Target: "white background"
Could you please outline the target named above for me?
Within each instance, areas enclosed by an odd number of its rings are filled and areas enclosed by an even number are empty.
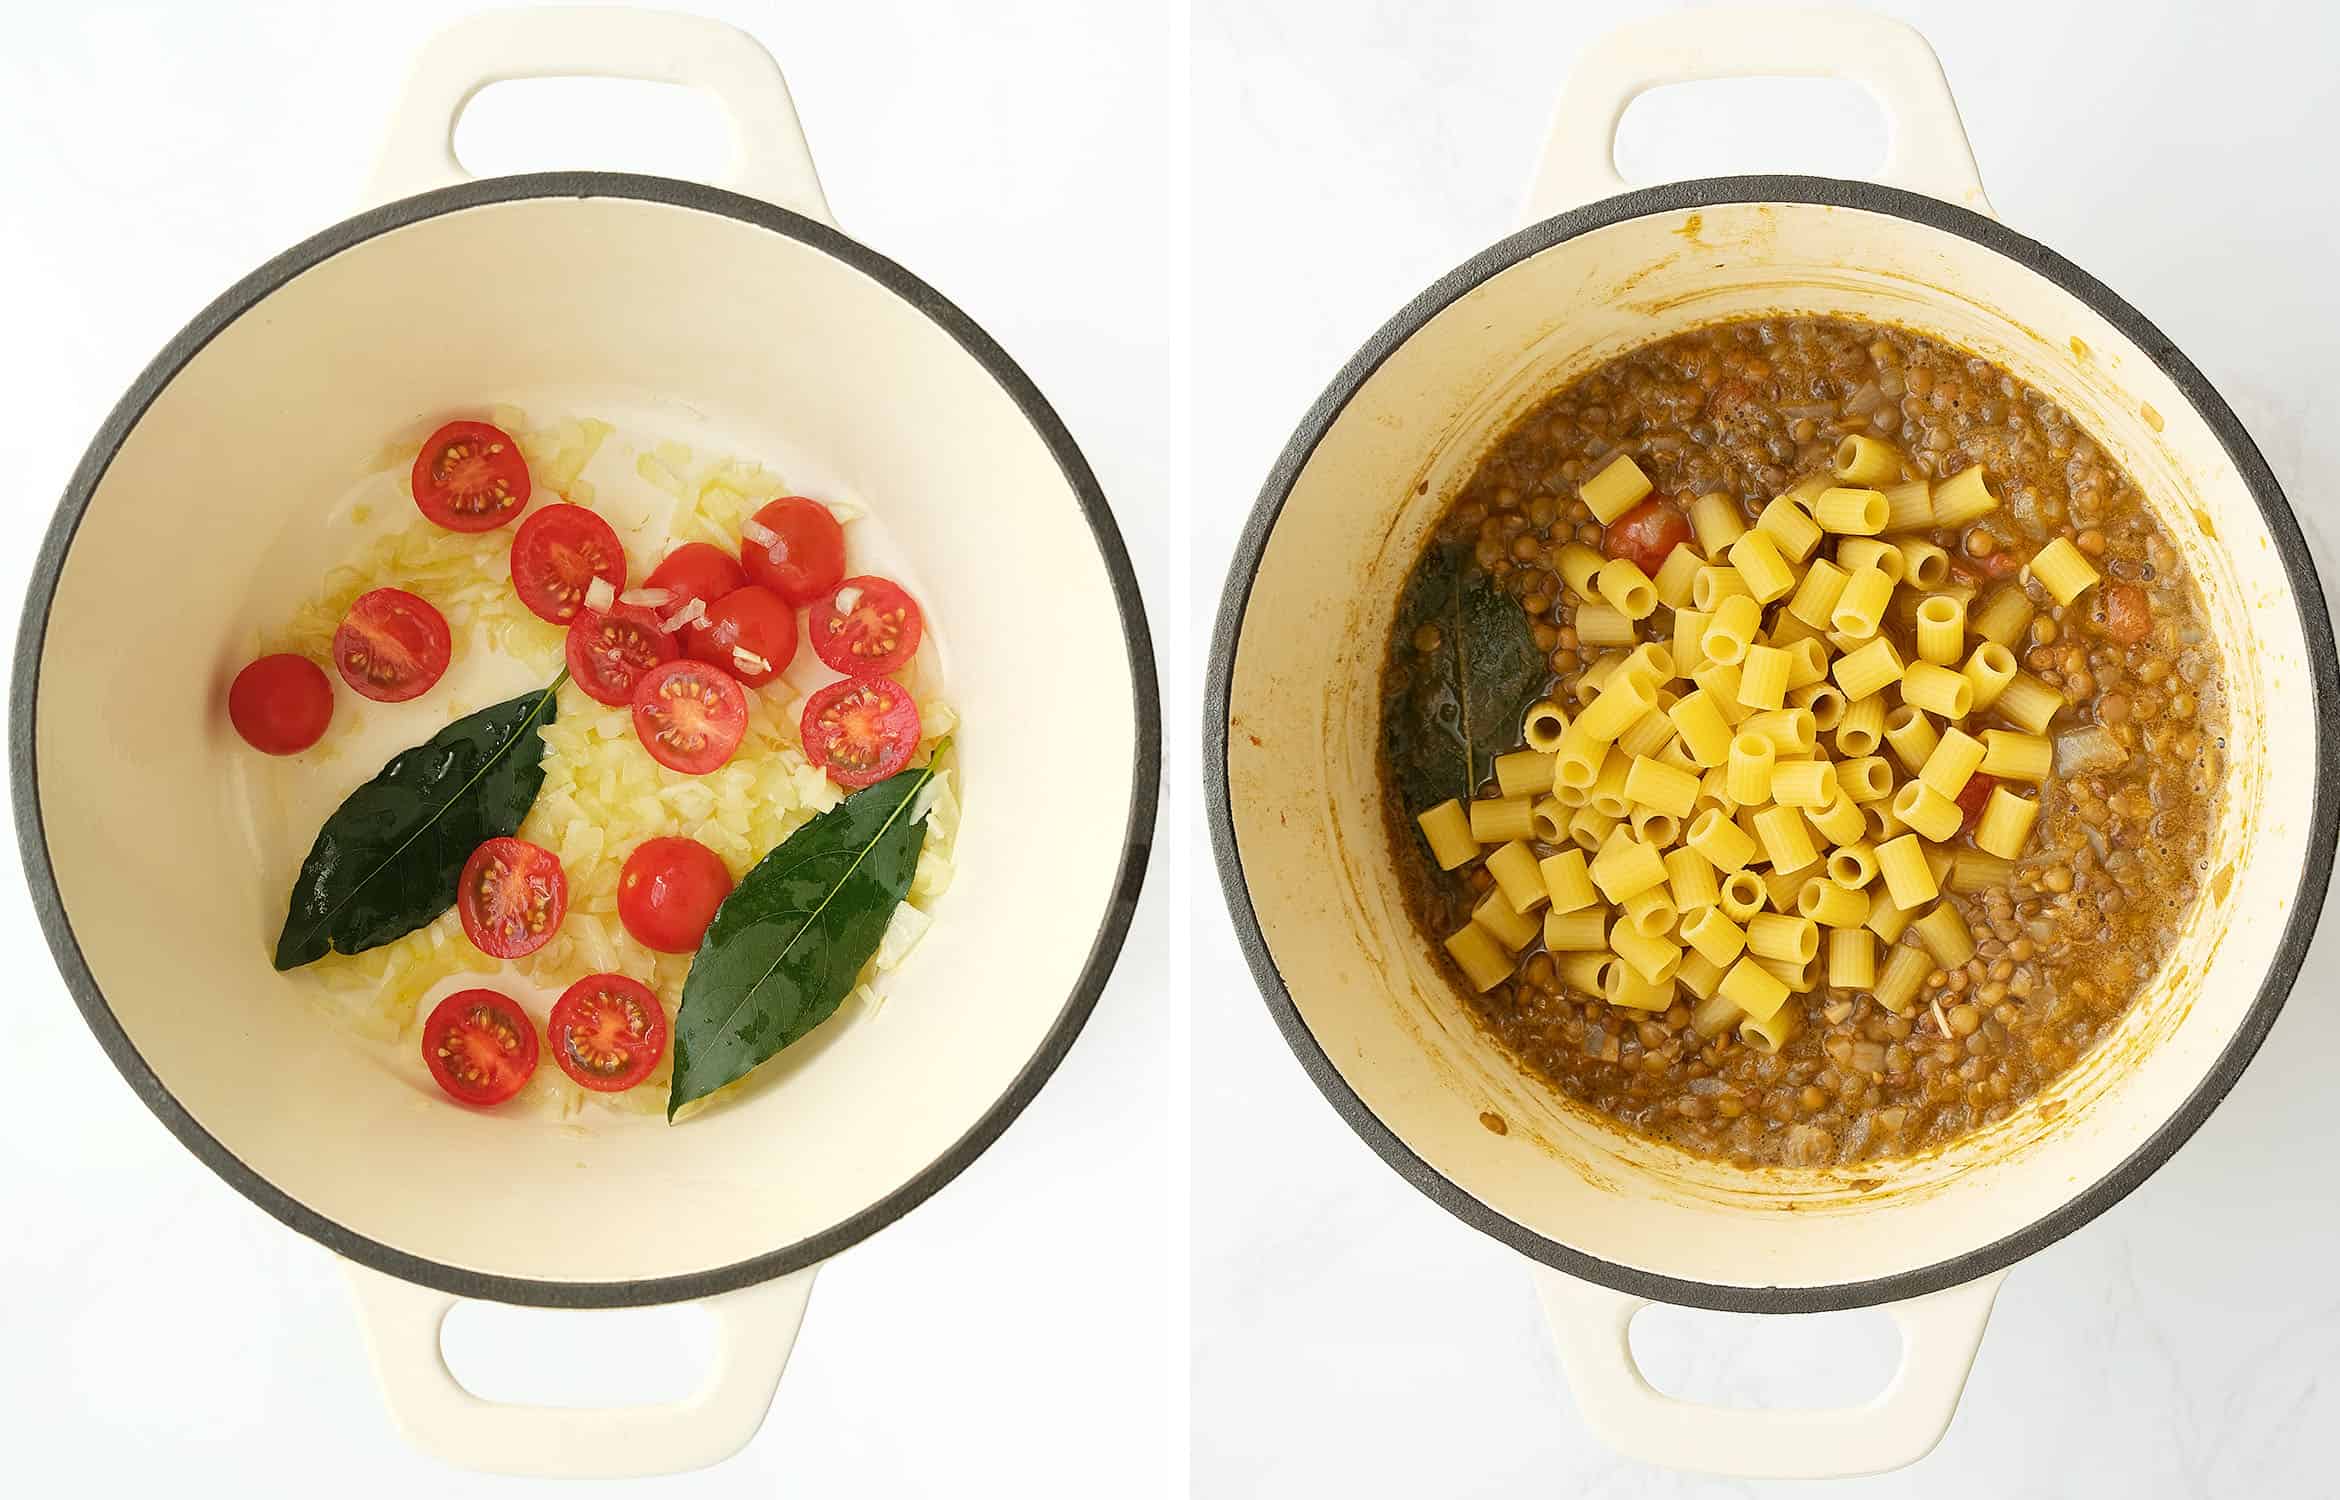
[[[1602,1452],[1574,1414],[1517,1257],[1448,1216],[1383,1166],[1318,1097],[1275,1032],[1226,930],[1212,873],[1195,867],[1194,1484],[1208,1497],[1708,1497],[1822,1492],[1819,1486],[1738,1485],[1651,1470]],[[1194,539],[1188,634],[1203,630],[1252,495],[1310,400],[1370,332],[1433,278],[1514,227],[1560,81],[1586,38],[1649,3],[1194,0]],[[2340,1147],[2330,1076],[2340,1044],[2328,945],[2242,1084],[2187,1148],[2125,1204],[2012,1273],[1955,1423],[1934,1457],[1899,1475],[1827,1488],[1830,1497],[2302,1497],[2332,1494],[2329,1434],[2340,1418],[2340,1290],[2329,1274],[2340,1239],[2331,1165]],[[2232,401],[2302,509],[2331,515],[2340,464],[2331,146],[2340,138],[2340,97],[2329,73],[2340,30],[2326,5],[1955,1],[1883,7],[1918,22],[1941,52],[1999,215],[2084,265],[2158,322]],[[1661,1386],[1754,1404],[1858,1400],[1879,1386],[1894,1355],[1881,1313],[1769,1322],[1663,1310],[1641,1320],[1640,1349]],[[1764,169],[1860,173],[1882,159],[1875,118],[1754,85],[1679,100],[1669,118],[1630,118],[1621,159],[1634,180]]]
[[[745,1455],[720,1469],[628,1490],[692,1497],[1152,1493],[1183,1452],[1182,1195],[1182,1012],[1169,999],[1166,878],[1158,871],[1119,974],[1062,1070],[996,1147],[928,1204],[824,1270],[770,1420]],[[134,1100],[83,1025],[47,958],[10,858],[0,872],[9,1120],[0,1137],[0,1490],[17,1495],[215,1492],[405,1497],[549,1493],[552,1487],[455,1474],[411,1453],[390,1430],[332,1257],[262,1214],[202,1167]],[[0,278],[8,293],[0,365],[0,599],[18,600],[35,543],[82,447],[138,368],[204,303],[266,257],[353,211],[407,59],[458,3],[155,3],[8,6],[0,76]],[[1184,20],[1168,11],[1062,3],[755,5],[698,2],[759,34],[786,68],[838,221],[954,298],[1026,367],[1080,440],[1114,503],[1152,602],[1167,598],[1175,311],[1163,296],[1177,258],[1167,196]],[[501,1393],[688,1390],[697,1325],[669,1311],[644,1315],[513,1314],[469,1320],[449,1336],[457,1359]],[[462,142],[480,167],[618,166],[691,175],[721,162],[721,143],[639,100],[598,103],[554,84],[541,104],[485,96]],[[202,475],[189,475],[185,504],[203,505]]]

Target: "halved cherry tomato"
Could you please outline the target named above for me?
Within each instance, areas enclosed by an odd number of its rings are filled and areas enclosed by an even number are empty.
[[[707,629],[688,632],[684,642],[690,657],[724,668],[746,686],[760,687],[779,675],[794,657],[798,641],[795,611],[769,589],[751,584],[726,594],[707,607]]]
[[[741,557],[749,581],[767,587],[792,606],[804,606],[836,585],[843,575],[845,547],[841,526],[825,506],[806,497],[788,496],[769,503],[754,518],[779,538],[766,547],[743,538]]]
[[[228,702],[231,723],[250,746],[271,755],[292,755],[316,743],[329,725],[333,710],[333,693],[322,669],[306,658],[292,653],[277,653],[257,659],[243,668],[232,682]]]
[[[667,954],[696,952],[718,908],[734,887],[728,868],[709,848],[688,837],[665,837],[648,840],[634,850],[622,866],[617,907],[625,927],[642,945]]]
[[[655,668],[640,679],[632,701],[633,722],[638,738],[658,763],[684,774],[702,775],[727,763],[744,734],[747,709],[744,691],[727,671],[704,662],[680,659]]]
[[[423,444],[411,471],[411,488],[418,507],[432,523],[459,532],[481,532],[507,524],[523,512],[532,492],[530,473],[514,439],[497,427],[476,421],[455,421],[440,428]]]
[[[916,602],[892,580],[866,574],[844,580],[810,615],[809,626],[814,649],[824,663],[850,677],[875,676],[894,672],[910,664],[922,637],[922,614]]]
[[[1691,527],[1685,514],[1665,497],[1652,495],[1611,521],[1603,532],[1602,551],[1608,558],[1629,558],[1647,575],[1653,578],[1673,548],[1691,537]]]
[[[2112,583],[2105,588],[2101,597],[2102,631],[2105,636],[2123,644],[2134,644],[2142,640],[2152,629],[2152,611],[2149,597],[2143,589],[2131,583]]]
[[[581,506],[563,502],[540,508],[521,524],[511,546],[510,568],[515,590],[522,604],[540,618],[555,624],[569,624],[583,608],[588,589],[596,577],[607,581],[615,592],[625,590],[627,561],[617,534],[602,517]]]
[[[407,701],[430,689],[445,672],[451,656],[451,638],[444,616],[427,601],[403,590],[383,588],[358,596],[337,629],[331,644],[336,666],[345,683],[364,697],[381,702]]]
[[[492,1107],[514,1096],[532,1075],[538,1063],[539,1045],[533,1024],[517,1004],[496,990],[480,988],[454,992],[439,1003],[426,1020],[421,1037],[425,1064],[441,1089],[461,1103]]]
[[[920,716],[908,689],[892,678],[847,678],[816,691],[806,702],[800,726],[804,749],[808,759],[844,788],[859,789],[891,776],[906,766],[920,738]]]
[[[648,670],[675,659],[680,647],[661,626],[659,616],[641,607],[619,604],[606,613],[582,609],[570,626],[565,655],[572,677],[586,694],[606,706],[621,707],[630,703],[635,688]]]
[[[1954,800],[1962,815],[1961,832],[1971,832],[1998,783],[1997,777],[1977,772],[1972,775]]]
[[[494,837],[482,843],[468,859],[459,878],[457,909],[465,933],[478,950],[495,958],[518,958],[539,949],[551,939],[565,915],[568,895],[565,873],[557,856],[541,846],[513,837]]]
[[[649,575],[643,587],[667,590],[672,597],[669,602],[658,607],[662,617],[669,617],[689,599],[697,599],[706,607],[747,583],[740,561],[718,547],[704,542],[691,542],[672,551]]]
[[[667,1050],[668,1028],[664,1010],[652,990],[624,974],[604,973],[586,976],[568,988],[555,1003],[548,1018],[547,1034],[557,1064],[579,1085],[595,1091],[618,1092],[639,1084],[656,1066]]]

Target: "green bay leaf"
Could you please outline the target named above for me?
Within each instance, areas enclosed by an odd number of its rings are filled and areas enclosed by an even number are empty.
[[[394,756],[373,779],[356,789],[324,823],[297,876],[273,964],[285,971],[338,951],[350,955],[395,940],[439,917],[454,904],[462,866],[482,841],[517,833],[544,781],[543,744],[536,731],[553,717],[562,674],[552,685],[457,719],[425,743]]]
[[[931,781],[945,746],[939,744],[928,763],[856,792],[796,831],[755,866],[719,907],[688,972],[674,1030],[674,1063],[667,1114],[736,1080],[803,1037],[832,1015],[877,947],[915,874],[927,822],[917,796]]]
[[[1383,705],[1383,736],[1389,776],[1409,818],[1451,798],[1469,799],[1491,771],[1494,756],[1516,745],[1525,711],[1549,681],[1549,666],[1536,646],[1527,612],[1478,567],[1467,544],[1443,543],[1428,549],[1408,578],[1392,636],[1393,664]]]

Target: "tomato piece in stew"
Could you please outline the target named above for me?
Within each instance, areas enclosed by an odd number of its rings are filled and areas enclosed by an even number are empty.
[[[443,528],[465,532],[487,531],[509,523],[523,512],[532,492],[530,473],[514,439],[492,424],[458,420],[441,427],[426,440],[413,463],[410,479],[415,501],[425,517]]]
[[[607,707],[627,706],[644,674],[661,664],[675,659],[680,649],[661,625],[659,616],[646,609],[620,603],[607,612],[582,610],[571,624],[566,644],[566,659],[572,677],[586,694]]]
[[[547,1035],[556,1062],[571,1079],[587,1089],[603,1092],[623,1091],[643,1081],[665,1055],[669,1024],[656,994],[638,981],[617,972],[588,975],[568,988],[554,1004],[547,1023]]]
[[[641,677],[631,704],[636,735],[655,760],[670,769],[690,775],[705,774],[727,763],[744,734],[747,710],[744,691],[728,671],[708,663],[688,659],[668,662]]]
[[[895,673],[910,664],[922,637],[922,615],[915,600],[888,578],[865,575],[843,580],[810,614],[810,630],[813,648],[824,663],[852,678]]]
[[[457,910],[466,935],[481,952],[497,958],[514,959],[535,951],[550,940],[565,915],[568,893],[565,873],[557,856],[539,845],[509,836],[483,841],[468,859],[458,880]]]
[[[841,526],[824,504],[806,497],[787,496],[765,505],[754,517],[755,524],[774,538],[767,543],[743,534],[741,558],[749,581],[769,588],[784,601],[795,606],[806,605],[837,584],[844,574],[845,545]]]
[[[779,675],[793,659],[799,642],[795,611],[770,590],[750,584],[725,595],[707,607],[706,629],[689,632],[684,639],[688,652],[694,658],[723,668],[748,687],[760,687]]]
[[[604,519],[584,507],[565,502],[542,507],[520,524],[512,545],[509,568],[520,602],[540,619],[566,626],[584,608],[589,588],[596,578],[607,581],[614,593],[625,588],[628,561],[616,533]]]
[[[497,1105],[514,1096],[532,1075],[539,1061],[537,1032],[523,1010],[508,997],[492,989],[477,988],[452,993],[435,1007],[424,1024],[421,1045],[426,1066],[442,1090],[459,1102],[480,1107]]]
[[[909,690],[891,677],[847,678],[816,691],[807,701],[800,722],[805,755],[841,786],[854,790],[876,783],[905,768],[922,734],[918,710]]]
[[[429,690],[445,672],[451,656],[451,636],[443,615],[426,600],[404,590],[382,588],[358,596],[333,636],[332,649],[337,671],[353,690],[374,701],[395,702],[410,700]]]
[[[1610,522],[1603,532],[1602,551],[1607,557],[1631,559],[1647,576],[1654,577],[1673,548],[1691,538],[1691,526],[1683,511],[1667,499],[1653,494]]]
[[[256,659],[241,670],[231,684],[228,704],[230,719],[238,734],[254,748],[270,755],[292,755],[317,743],[329,726],[333,711],[333,692],[323,670],[305,657],[291,653],[278,653]]]

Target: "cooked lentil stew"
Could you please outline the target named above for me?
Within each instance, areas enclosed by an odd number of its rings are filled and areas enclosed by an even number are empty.
[[[1723,323],[1635,349],[1572,383],[1517,421],[1482,460],[1427,540],[1402,600],[1383,678],[1383,777],[1408,910],[1445,958],[1474,1017],[1521,1064],[1567,1097],[1686,1150],[1747,1165],[1821,1166],[1913,1153],[2005,1117],[2107,1035],[2160,965],[2202,882],[2223,779],[2225,707],[2219,658],[2195,584],[2135,484],[2064,410],[1970,351],[1902,329],[1824,318]],[[1875,721],[1867,699],[1891,714],[1885,743],[1832,733]],[[1760,759],[1768,799],[1739,803],[1729,794]],[[1887,594],[1863,594],[1865,567],[1895,575]],[[1729,750],[1703,715],[1722,708]],[[1785,659],[1787,699],[1767,695]]]

